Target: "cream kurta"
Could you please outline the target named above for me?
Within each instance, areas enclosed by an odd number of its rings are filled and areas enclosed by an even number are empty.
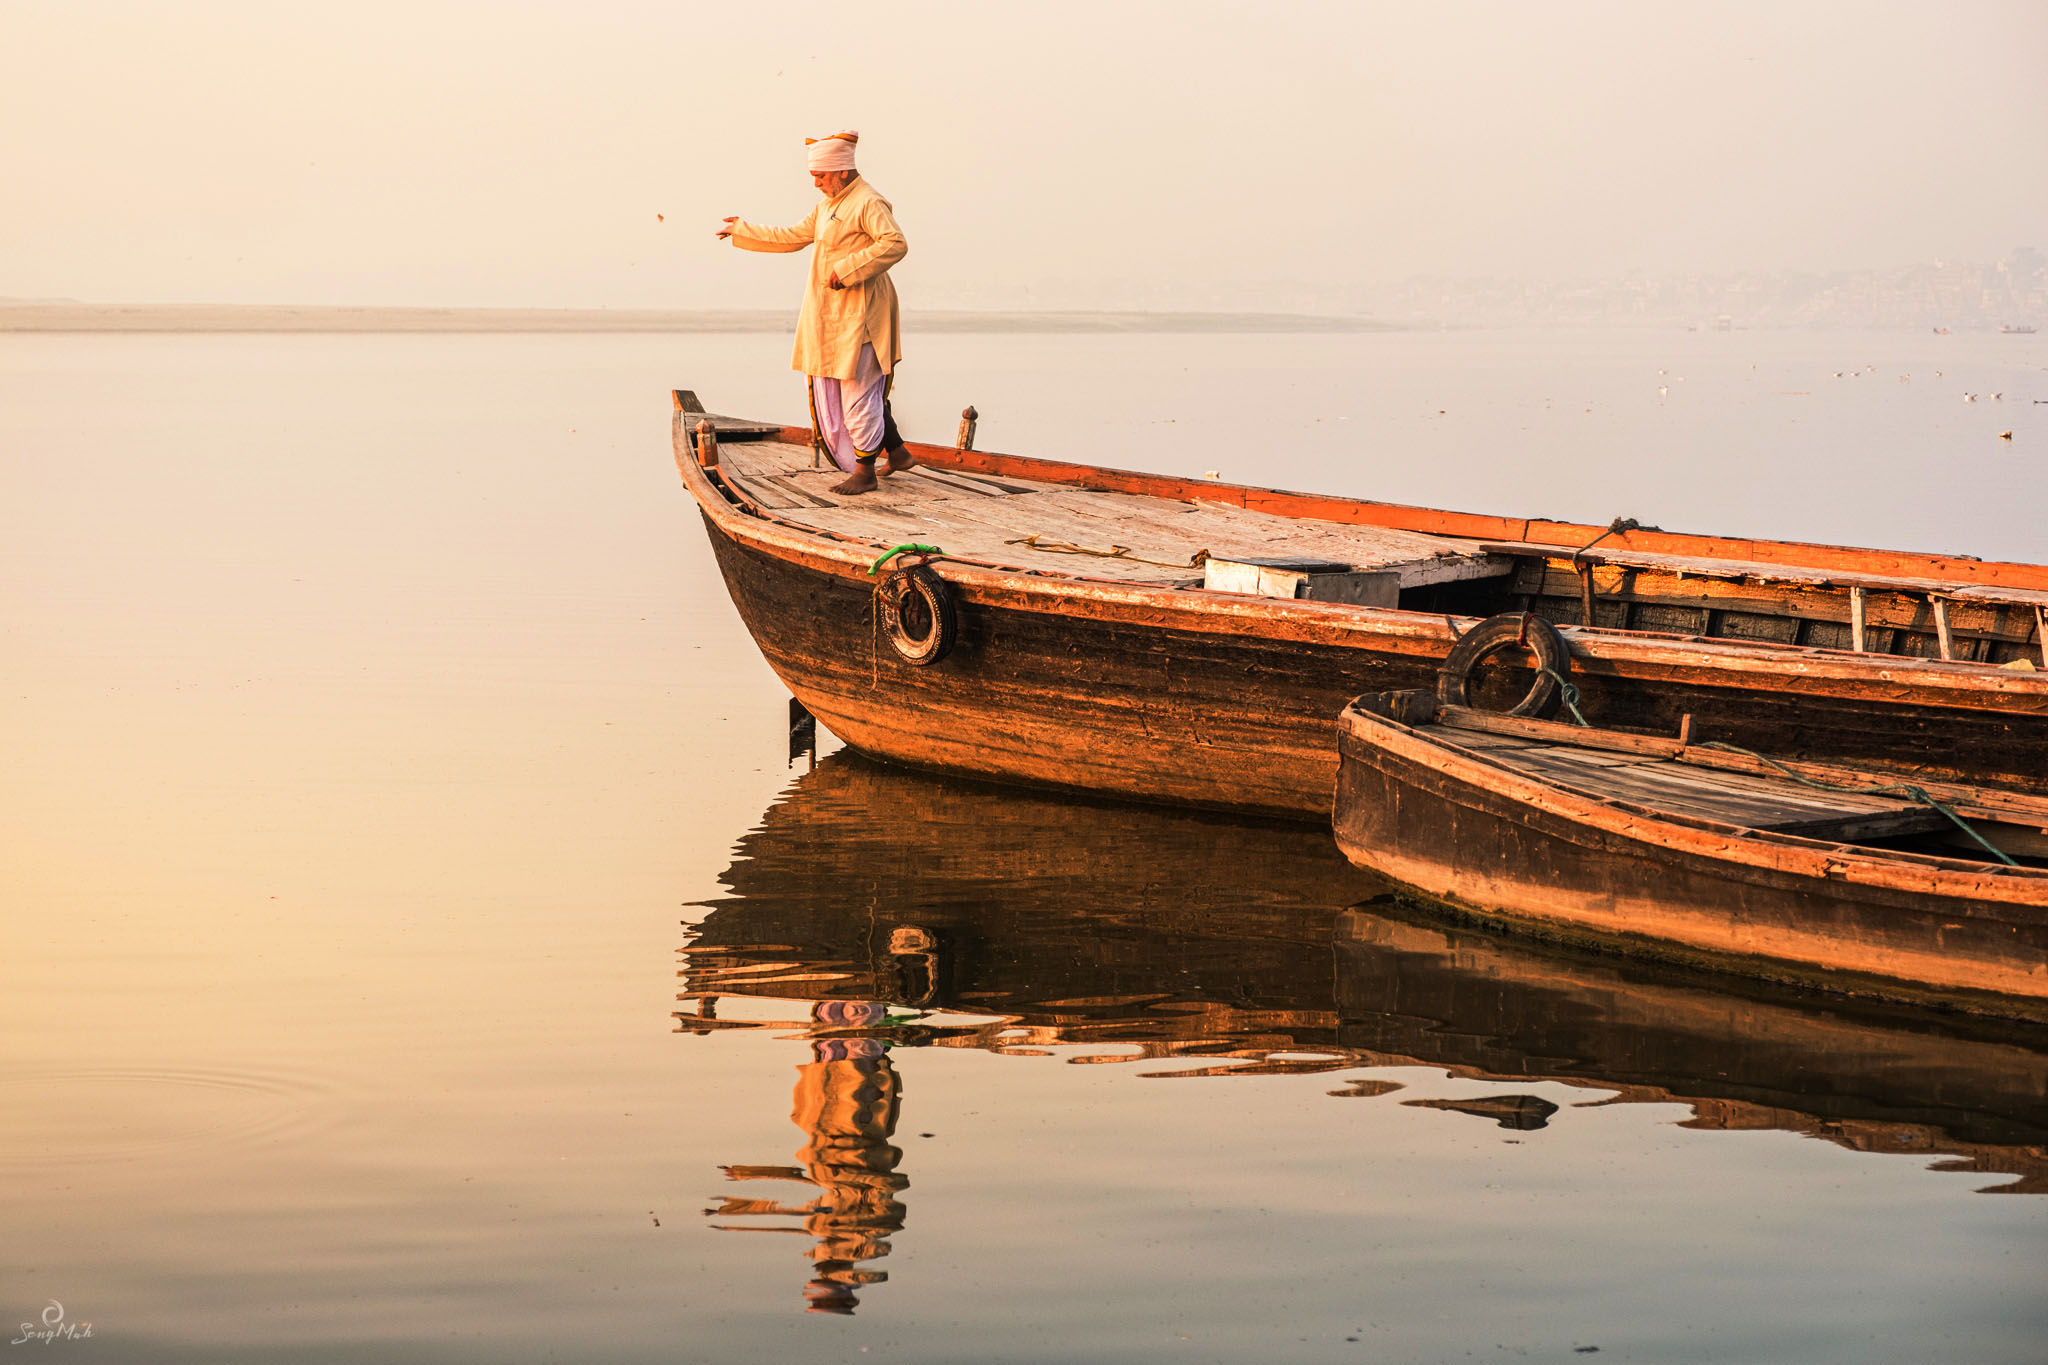
[[[901,357],[897,298],[886,271],[907,253],[907,243],[894,218],[891,205],[862,178],[855,178],[835,197],[821,201],[801,223],[793,227],[770,227],[736,219],[731,226],[733,244],[747,250],[788,253],[816,244],[796,335],[792,368],[813,376],[853,380],[862,344],[871,344],[882,371],[889,374]],[[828,286],[835,270],[845,288],[835,291]]]

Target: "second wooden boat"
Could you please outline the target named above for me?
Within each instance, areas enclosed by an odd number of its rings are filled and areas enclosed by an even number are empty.
[[[1832,766],[1782,762],[1717,746],[1443,706],[1432,693],[1407,691],[1359,697],[1343,714],[1333,828],[1347,858],[1448,905],[1651,954],[1851,992],[1932,1002],[1976,1012],[2048,1020],[2048,798],[1948,784],[1907,784]]]
[[[990,778],[1305,820],[1326,820],[1336,767],[1335,717],[1356,694],[1428,685],[1484,618],[1523,613],[1561,623],[1569,671],[1592,705],[1618,725],[1671,730],[1689,713],[1703,735],[1790,757],[1895,762],[1927,775],[2048,788],[2048,623],[2048,566],[1701,536],[1420,509],[977,451],[968,419],[955,447],[911,444],[920,464],[861,497],[834,495],[840,474],[814,457],[809,429],[714,416],[677,391],[674,454],[743,622],[792,693],[837,735],[875,758]],[[1475,700],[1542,690],[1524,667],[1474,673]],[[924,550],[877,563],[905,543]]]

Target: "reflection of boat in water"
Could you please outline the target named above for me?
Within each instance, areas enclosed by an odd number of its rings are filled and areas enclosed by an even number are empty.
[[[1789,1131],[1862,1151],[1907,1154],[1988,1176],[1987,1189],[2048,1194],[2048,1057],[2037,1031],[1868,1007],[1731,981],[1716,982],[1451,925],[1380,894],[1382,884],[1344,866],[1325,834],[1183,813],[1053,800],[893,771],[841,751],[798,780],[740,843],[724,879],[730,895],[709,904],[683,952],[680,1033],[768,1027],[803,1041],[815,1066],[821,1046],[951,1047],[1030,1057],[1056,1048],[1072,1062],[1131,1063],[1172,1078],[1326,1073],[1336,1097],[1380,1097],[1525,1131],[1543,1128],[1555,1106],[1516,1087],[1548,1081],[1594,1090],[1587,1102],[1683,1104],[1693,1128]],[[799,1092],[796,1117],[809,1155],[776,1177],[815,1184],[825,1197],[724,1209],[721,1225],[795,1220],[816,1242],[812,1303],[844,1311],[910,1207],[896,1197],[911,1182],[890,1142],[901,1089],[878,1069],[844,1076],[844,1122]],[[1431,1097],[1416,1078],[1333,1073],[1421,1066],[1502,1085],[1495,1095]]]

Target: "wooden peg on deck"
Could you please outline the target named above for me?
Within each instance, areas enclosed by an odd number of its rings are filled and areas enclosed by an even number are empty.
[[[1679,744],[1688,745],[1693,744],[1694,726],[1694,718],[1692,713],[1684,713],[1681,717],[1678,733]]]
[[[971,405],[963,409],[956,444],[956,450],[963,453],[972,449],[978,420],[978,411]]]
[[[716,467],[719,462],[719,456],[715,428],[708,418],[698,422],[696,429],[696,447],[700,465],[707,468]]]
[[[1854,652],[1866,652],[1865,607],[1864,588],[1853,585],[1850,590],[1851,624],[1851,644]]]

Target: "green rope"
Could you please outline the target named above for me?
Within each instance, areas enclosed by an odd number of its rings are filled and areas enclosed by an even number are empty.
[[[867,571],[868,576],[872,576],[893,557],[905,553],[943,554],[941,547],[911,542],[907,542],[897,545],[883,554],[873,562]]]
[[[1923,804],[1943,815],[1995,858],[2009,866],[2020,866],[2016,861],[1990,843],[1952,807],[1940,801],[1923,789],[1913,784],[1885,784],[1857,787],[1826,783],[1807,778],[1778,761],[1756,752],[1723,742],[1707,742],[1693,747],[1724,751],[1758,760],[1809,788],[1843,794],[1864,794],[1903,797]]]
[[[1589,723],[1580,711],[1577,704],[1580,699],[1580,692],[1573,684],[1555,670],[1546,667],[1541,669],[1541,673],[1554,679],[1561,685],[1561,698],[1578,726],[1590,728]]]

